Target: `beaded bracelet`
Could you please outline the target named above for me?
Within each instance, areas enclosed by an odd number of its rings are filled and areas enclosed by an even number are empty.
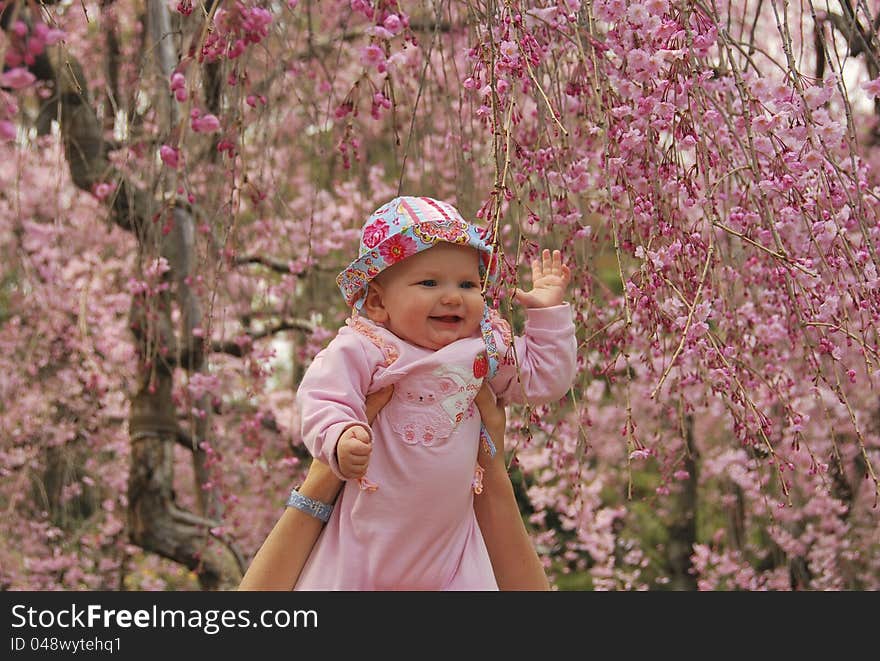
[[[294,507],[326,523],[329,519],[333,510],[333,506],[313,499],[300,493],[295,487],[291,492],[286,503],[286,507]]]

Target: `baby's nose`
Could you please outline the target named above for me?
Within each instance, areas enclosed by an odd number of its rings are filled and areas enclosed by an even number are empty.
[[[445,303],[456,303],[461,302],[462,298],[460,290],[456,287],[447,289],[443,293],[441,300]]]

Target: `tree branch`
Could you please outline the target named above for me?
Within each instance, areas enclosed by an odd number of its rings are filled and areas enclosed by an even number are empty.
[[[260,264],[274,271],[285,274],[292,274],[298,277],[306,277],[311,270],[319,272],[335,273],[340,271],[345,267],[323,266],[314,265],[309,269],[303,269],[299,271],[295,271],[290,268],[290,262],[285,262],[281,260],[266,256],[258,255],[244,255],[233,258],[233,265],[238,266],[253,264]]]
[[[248,333],[247,336],[253,340],[262,339],[284,331],[293,330],[310,334],[314,332],[315,326],[311,321],[301,319],[292,318],[280,321],[259,331]],[[237,357],[241,357],[248,352],[239,344],[233,341],[228,341],[224,342],[214,341],[211,346],[214,353],[223,353]]]

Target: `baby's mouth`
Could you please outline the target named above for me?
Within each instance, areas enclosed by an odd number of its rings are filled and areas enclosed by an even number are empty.
[[[441,316],[431,316],[430,319],[444,323],[458,323],[462,321],[462,317],[455,315],[445,315]]]

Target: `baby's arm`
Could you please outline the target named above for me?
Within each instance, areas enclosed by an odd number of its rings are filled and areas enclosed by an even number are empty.
[[[373,345],[363,341],[359,335],[343,330],[326,348],[317,355],[307,370],[297,392],[297,405],[300,409],[303,442],[314,457],[328,464],[337,476],[344,479],[356,476],[349,473],[353,467],[350,462],[351,436],[371,438],[365,411],[365,396],[370,386],[372,373],[378,357],[378,351]],[[338,445],[344,435],[347,439],[342,449],[337,453]]]
[[[572,275],[558,250],[551,252],[545,249],[541,257],[532,261],[532,291],[517,289],[514,299],[527,307],[524,335],[513,339],[514,344],[490,384],[495,394],[509,402],[539,404],[551,402],[563,396],[571,386],[576,368],[576,343],[570,306],[563,300]],[[499,349],[503,356],[508,347],[500,342]]]

